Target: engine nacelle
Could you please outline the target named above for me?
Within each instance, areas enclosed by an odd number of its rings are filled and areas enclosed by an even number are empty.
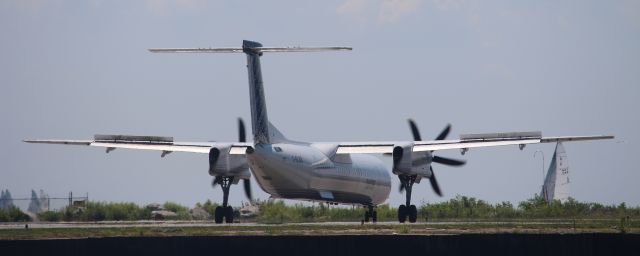
[[[402,145],[395,145],[393,152],[393,167],[392,172],[397,175],[416,175],[420,177],[427,177],[431,176],[431,172],[430,167],[432,159],[432,155],[429,151],[421,152],[413,152],[413,143],[409,143]]]
[[[237,179],[247,179],[251,176],[250,173],[245,155],[233,155],[229,154],[231,146],[224,146],[212,147],[209,152],[209,169],[208,171],[211,176],[233,176],[237,183]]]

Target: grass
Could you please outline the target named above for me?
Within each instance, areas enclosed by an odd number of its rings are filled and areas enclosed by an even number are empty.
[[[402,224],[396,227],[396,229],[397,233],[402,234],[408,234],[411,230],[411,229],[410,225],[406,224]]]
[[[238,225],[220,225],[201,227],[182,226],[178,227],[163,227],[151,226],[131,227],[41,228],[19,229],[0,229],[0,240],[52,239],[98,237],[143,237],[186,236],[216,236],[239,235],[375,235],[411,234],[416,235],[456,234],[465,233],[636,233],[640,233],[640,222],[636,220],[631,220],[621,224],[619,219],[608,219],[604,220],[577,220],[574,226],[573,220],[530,221],[526,220],[511,222],[449,222],[402,224],[393,224],[385,223],[360,225],[360,223],[327,225],[299,224],[277,225],[254,225],[250,226]]]

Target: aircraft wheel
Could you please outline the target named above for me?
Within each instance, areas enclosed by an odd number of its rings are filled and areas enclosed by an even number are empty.
[[[214,214],[214,219],[216,224],[219,224],[223,222],[224,212],[224,208],[223,208],[219,206],[217,207],[216,208]]]
[[[231,206],[227,206],[228,207],[224,208],[225,210],[225,215],[226,223],[233,223],[234,216],[233,215],[233,210]]]
[[[368,211],[365,211],[364,218],[364,222],[367,223],[368,223],[370,219],[370,215]]]
[[[415,205],[410,205],[407,212],[410,224],[411,223],[415,223],[417,219],[417,209]]]
[[[404,205],[400,205],[398,209],[398,219],[400,223],[404,223],[406,221],[407,215],[407,207]]]

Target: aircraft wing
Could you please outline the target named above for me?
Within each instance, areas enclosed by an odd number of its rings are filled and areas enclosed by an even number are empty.
[[[465,152],[471,148],[517,145],[521,148],[528,144],[548,143],[555,142],[582,141],[594,140],[613,139],[615,136],[605,135],[579,136],[543,137],[540,132],[509,132],[507,133],[469,134],[460,136],[460,139],[454,140],[415,141],[411,142],[352,142],[340,143],[336,153],[340,154],[353,153],[392,153],[395,146],[413,143],[413,152],[459,149]]]
[[[172,137],[144,136],[118,135],[95,135],[93,140],[24,140],[24,142],[31,143],[78,145],[100,147],[105,147],[107,153],[115,149],[121,148],[126,149],[150,150],[161,151],[163,156],[172,152],[182,152],[201,153],[208,154],[212,147],[229,148],[231,154],[244,154],[247,147],[251,146],[251,143],[239,142],[174,142]]]
[[[516,145],[523,147],[528,144],[594,140],[613,139],[615,136],[603,135],[581,136],[542,137],[540,132],[518,132],[514,133],[498,133],[461,135],[458,140],[410,141],[362,142],[344,142],[338,143],[337,154],[357,153],[392,153],[395,146],[413,143],[413,152],[458,149],[466,151],[471,148]],[[93,140],[55,140],[51,139],[43,140],[24,140],[24,142],[31,143],[77,145],[100,147],[106,148],[107,153],[117,148],[161,151],[163,156],[172,152],[187,152],[208,154],[212,147],[229,148],[229,154],[242,154],[253,144],[245,142],[174,142],[172,137],[117,135],[95,135]]]

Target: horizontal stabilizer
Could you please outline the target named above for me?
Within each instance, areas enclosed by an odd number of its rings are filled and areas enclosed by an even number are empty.
[[[245,40],[244,39],[242,47],[220,48],[175,48],[153,49],[149,49],[150,52],[157,53],[253,53],[276,52],[310,52],[333,51],[353,50],[349,47],[263,47],[261,43]]]
[[[245,48],[247,49],[239,48],[171,48],[153,49],[149,49],[150,52],[157,53],[242,53],[246,50],[249,50],[253,52],[263,53],[266,52],[311,52],[332,51],[353,50],[349,47],[257,47],[255,48]]]
[[[163,48],[161,49],[149,49],[150,52],[155,53],[242,53],[244,49],[240,48]]]

